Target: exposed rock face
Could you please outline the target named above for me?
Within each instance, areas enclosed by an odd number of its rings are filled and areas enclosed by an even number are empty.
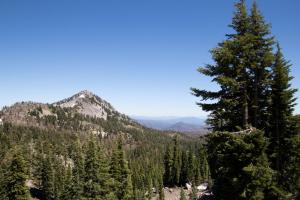
[[[92,117],[102,118],[106,120],[108,115],[113,114],[118,112],[107,102],[99,97],[95,95],[92,92],[85,90],[76,94],[71,97],[58,102],[53,104],[55,106],[59,106],[63,108],[67,107],[72,108],[74,108],[78,113]]]

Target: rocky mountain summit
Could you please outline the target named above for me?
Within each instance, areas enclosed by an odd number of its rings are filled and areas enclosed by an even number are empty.
[[[119,113],[106,101],[102,99],[98,96],[87,90],[84,90],[66,99],[60,101],[53,104],[54,106],[58,106],[62,108],[72,108],[78,112],[79,113],[87,116],[99,118],[102,118],[106,120],[108,116],[112,114],[115,115]]]

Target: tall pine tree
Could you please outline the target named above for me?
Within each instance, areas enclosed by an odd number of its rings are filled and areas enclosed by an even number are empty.
[[[4,178],[5,186],[4,184],[6,196],[8,200],[24,200],[28,199],[29,195],[28,194],[28,189],[26,185],[25,187],[25,181],[26,181],[28,177],[26,167],[26,162],[23,156],[21,151],[17,149],[14,149],[12,159],[9,167],[8,170],[5,175]]]
[[[103,157],[103,155],[100,149],[96,144],[94,140],[94,138],[91,138],[88,144],[88,147],[86,155],[85,166],[85,175],[84,196],[85,198],[96,199],[100,199],[105,197],[109,192],[107,181],[109,179],[108,166],[106,161]]]
[[[50,157],[50,155],[45,155],[43,158],[42,162],[41,171],[41,188],[43,192],[44,196],[44,199],[49,200],[53,199],[55,190],[54,175],[53,163]]]
[[[180,181],[180,177],[181,163],[181,152],[179,146],[178,135],[176,135],[174,139],[173,153],[172,170],[172,182],[174,185],[178,185]]]
[[[80,140],[77,140],[72,151],[72,155],[71,156],[73,160],[74,164],[74,166],[72,170],[72,199],[81,199],[82,195],[83,195],[84,177],[84,159],[81,145],[79,141]]]
[[[249,31],[250,22],[244,1],[242,1],[236,4],[236,12],[233,18],[231,26],[236,32],[233,34],[227,35],[227,39],[211,51],[212,56],[215,61],[214,65],[210,64],[200,68],[198,70],[201,74],[212,77],[212,81],[216,82],[220,87],[220,91],[209,91],[201,89],[192,88],[192,91],[195,96],[200,97],[203,102],[199,102],[198,105],[205,111],[211,112],[207,122],[211,125],[214,130],[234,130],[238,127],[247,127],[249,118],[248,92],[247,89],[248,81],[246,66],[247,47],[245,46],[248,42],[248,37],[246,33]],[[206,100],[213,100],[207,104]]]
[[[64,187],[61,197],[61,199],[65,200],[74,199],[73,188],[73,184],[74,184],[72,180],[73,180],[72,171],[71,167],[72,166],[68,165],[66,170],[65,171],[64,178],[65,176],[64,181]]]
[[[252,5],[250,16],[249,15],[250,23],[249,30],[247,31],[248,39],[249,37],[247,48],[249,48],[247,54],[247,67],[249,83],[248,87],[249,103],[249,122],[252,126],[262,130],[267,128],[269,114],[268,109],[270,105],[270,86],[272,77],[271,74],[272,65],[274,60],[273,48],[274,42],[274,37],[270,35],[270,25],[265,22],[264,18],[258,9],[256,2],[255,0]]]
[[[170,145],[169,145],[166,150],[164,157],[164,172],[163,181],[165,186],[170,186],[172,183],[172,173],[173,159],[172,150]]]
[[[270,123],[270,129],[268,132],[268,136],[270,141],[269,150],[270,157],[272,164],[273,169],[277,170],[278,178],[278,184],[285,183],[286,186],[290,184],[286,182],[288,179],[286,176],[285,169],[287,166],[288,158],[291,154],[291,138],[296,134],[295,130],[290,129],[291,123],[290,121],[295,104],[295,100],[294,95],[297,90],[291,88],[290,81],[294,78],[289,75],[290,70],[290,66],[289,62],[285,60],[281,51],[279,44],[277,44],[277,52],[275,56],[275,61],[273,67],[272,97],[272,103],[270,108],[271,112]]]
[[[180,183],[181,185],[185,185],[189,180],[188,179],[188,162],[189,164],[188,159],[187,152],[185,151],[182,152],[181,162],[182,162],[180,174]]]
[[[110,172],[114,182],[113,186],[117,197],[121,200],[129,200],[133,198],[133,189],[131,177],[131,172],[129,168],[128,163],[125,157],[125,153],[123,149],[123,145],[121,139],[118,140],[117,149],[113,150],[110,167]]]
[[[236,4],[236,9],[231,26],[235,32],[227,35],[227,39],[219,44],[218,47],[211,51],[215,64],[206,66],[198,69],[201,74],[212,77],[212,81],[216,82],[220,87],[220,91],[208,91],[203,89],[191,88],[194,95],[201,98],[201,102],[198,103],[203,110],[211,113],[208,122],[214,130],[225,131],[233,131],[239,129],[246,129],[252,126],[261,129],[265,128],[268,112],[267,110],[270,97],[269,93],[270,87],[270,69],[272,65],[273,57],[272,51],[273,39],[270,35],[269,27],[264,20],[257,8],[256,3],[253,4],[250,16],[247,11],[245,2],[242,0]],[[206,100],[213,100],[207,104]]]

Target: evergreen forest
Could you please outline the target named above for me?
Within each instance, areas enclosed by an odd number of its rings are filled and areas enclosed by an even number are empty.
[[[192,135],[171,131],[162,131],[144,127],[126,116],[114,111],[108,105],[102,112],[108,113],[106,120],[77,113],[71,108],[63,108],[56,105],[29,104],[35,108],[26,113],[26,123],[20,123],[19,112],[5,107],[0,113],[0,117],[5,116],[0,124],[0,200],[24,200],[29,199],[52,200],[156,200],[172,200],[166,195],[177,189],[178,193],[177,199],[184,200],[212,199],[221,200],[300,200],[300,116],[294,113],[297,89],[292,86],[291,68],[295,67],[286,58],[280,44],[271,31],[271,26],[264,18],[255,0],[248,9],[245,0],[240,0],[235,5],[235,10],[230,24],[231,32],[225,35],[223,40],[210,50],[213,63],[197,68],[201,76],[208,78],[218,87],[213,92],[202,86],[192,87],[190,91],[197,99],[197,105],[209,114],[206,121],[209,131],[206,135]],[[198,188],[204,183],[207,187],[204,192]],[[49,108],[53,114],[47,116],[44,110]],[[89,98],[89,103],[93,104],[93,98]],[[100,132],[92,132],[95,128]],[[17,104],[22,107],[26,104]]]

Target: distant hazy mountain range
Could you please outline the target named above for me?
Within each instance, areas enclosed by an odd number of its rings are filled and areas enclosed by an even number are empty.
[[[207,132],[207,128],[205,124],[205,120],[204,118],[192,117],[153,117],[135,116],[131,116],[131,118],[135,120],[139,123],[149,128],[151,128],[161,130],[170,130],[174,131],[192,133],[196,133],[203,134]]]

